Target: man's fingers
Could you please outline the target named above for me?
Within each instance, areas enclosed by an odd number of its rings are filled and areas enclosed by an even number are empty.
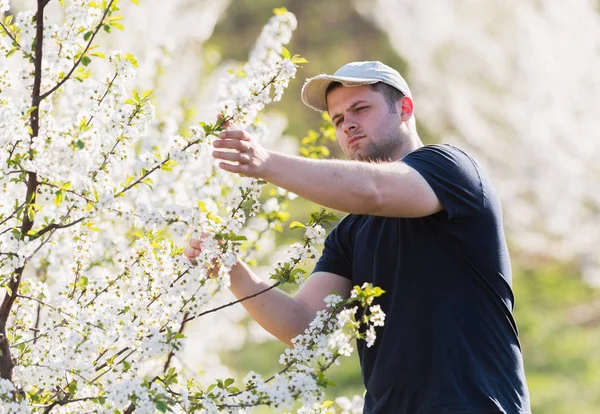
[[[210,236],[210,233],[206,232],[205,232],[201,234],[200,238],[191,238],[188,243],[190,247],[197,249],[201,249],[203,245],[203,241],[206,237]]]
[[[194,248],[190,246],[187,246],[184,251],[184,255],[189,259],[195,258],[200,254],[200,250]]]
[[[244,151],[249,148],[248,144],[244,141],[236,139],[221,139],[213,141],[213,147],[232,149],[240,151]]]
[[[222,139],[232,139],[248,141],[251,139],[245,131],[237,129],[232,129],[234,130],[229,130],[223,131],[219,134],[219,138]]]
[[[189,242],[189,246],[196,249],[200,249],[202,246],[202,240],[200,239],[195,239],[191,238]]]
[[[249,176],[250,170],[248,165],[244,164],[239,164],[237,165],[224,162],[220,162],[222,163],[219,163],[219,167],[224,170],[234,173],[236,173]]]
[[[250,161],[250,157],[246,154],[244,154],[237,152],[232,152],[214,151],[213,153],[213,157],[219,159],[230,161],[238,162],[242,163],[246,163]]]

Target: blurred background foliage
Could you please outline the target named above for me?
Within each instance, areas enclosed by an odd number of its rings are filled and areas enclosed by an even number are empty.
[[[600,289],[585,282],[577,268],[566,263],[554,263],[548,260],[532,263],[519,260],[513,251],[514,287],[516,299],[515,316],[519,327],[532,403],[533,413],[598,413],[600,408]],[[213,35],[204,46],[206,51],[219,53],[221,59],[244,60],[257,35],[275,7],[285,7],[297,15],[299,26],[288,49],[306,58],[310,61],[300,69],[281,102],[272,107],[289,117],[286,133],[301,140],[309,129],[318,129],[320,114],[305,107],[298,98],[305,78],[324,72],[330,73],[346,62],[356,60],[380,60],[401,71],[410,80],[410,67],[392,48],[386,35],[359,14],[348,0],[329,0],[326,8],[321,0],[233,0],[217,25]],[[250,343],[240,351],[223,355],[224,362],[243,373],[253,370],[266,375],[279,371],[277,358],[286,346],[273,339],[262,344]],[[362,394],[363,390],[357,356],[353,355],[331,370],[331,379],[336,385],[328,390],[328,399],[344,395]],[[291,220],[304,220],[317,206],[298,199],[290,206]],[[438,142],[436,137],[430,135],[425,125],[419,125],[419,133],[426,144]],[[332,157],[344,157],[334,142],[329,145]],[[278,240],[278,246],[288,242],[293,238],[285,233]]]

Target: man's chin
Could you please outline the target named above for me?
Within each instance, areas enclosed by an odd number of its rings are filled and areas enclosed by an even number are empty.
[[[362,153],[361,151],[357,151],[352,154],[351,159],[355,161],[366,162],[373,162],[372,156],[371,158],[369,155],[369,154]]]
[[[358,149],[349,155],[349,158],[354,161],[368,161],[369,157],[368,157]]]

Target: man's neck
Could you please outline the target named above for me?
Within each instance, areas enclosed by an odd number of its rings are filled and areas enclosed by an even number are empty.
[[[424,146],[424,145],[417,133],[416,132],[409,135],[406,140],[404,140],[403,144],[399,150],[399,152],[395,158],[396,161],[400,160],[410,153]]]

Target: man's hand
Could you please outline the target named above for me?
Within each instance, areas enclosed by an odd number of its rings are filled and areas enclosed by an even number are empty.
[[[195,260],[197,256],[201,253],[202,245],[202,239],[193,239],[193,238],[189,240],[189,245],[185,248],[184,253],[187,259],[191,261]],[[204,233],[202,236],[204,237]]]
[[[190,239],[187,247],[185,248],[184,253],[185,257],[192,263],[195,263],[195,259],[199,256],[202,251],[203,247],[203,239],[209,236],[209,233],[203,233],[199,239],[193,239],[195,238]],[[216,276],[218,273],[219,267],[215,265],[211,271],[210,276]]]
[[[233,152],[216,150],[212,154],[214,158],[230,162],[220,162],[219,167],[227,171],[253,177],[261,177],[266,170],[270,154],[267,150],[258,143],[255,138],[245,131],[241,130],[230,130],[221,132],[218,138],[213,144],[215,148],[234,150]]]

